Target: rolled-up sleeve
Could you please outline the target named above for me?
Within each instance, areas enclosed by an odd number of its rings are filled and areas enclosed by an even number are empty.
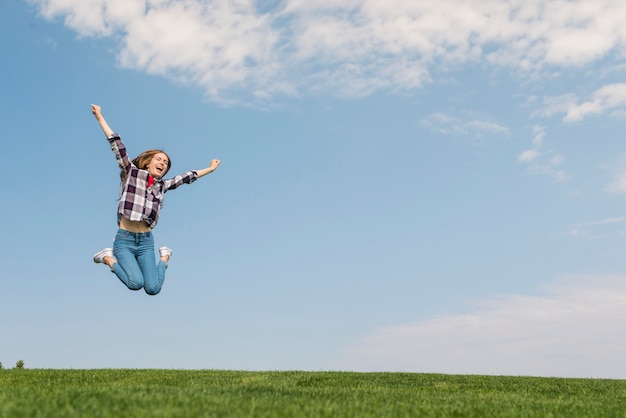
[[[124,170],[129,171],[131,167],[131,162],[128,157],[125,146],[122,141],[118,133],[113,133],[108,139],[111,149],[114,153],[117,161],[120,168]]]
[[[165,190],[172,190],[184,184],[190,184],[196,181],[198,177],[197,171],[188,171],[188,172],[178,175],[170,179],[164,181]]]

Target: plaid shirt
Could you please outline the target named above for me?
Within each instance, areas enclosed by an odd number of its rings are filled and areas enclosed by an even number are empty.
[[[197,180],[197,172],[190,171],[170,179],[156,179],[152,185],[148,187],[149,171],[137,168],[128,158],[125,147],[118,133],[114,133],[108,139],[112,150],[115,154],[118,163],[121,169],[127,171],[127,177],[123,187],[117,214],[118,226],[122,216],[132,221],[145,221],[152,230],[158,222],[160,210],[162,206],[165,192],[176,188],[183,184],[189,184]]]

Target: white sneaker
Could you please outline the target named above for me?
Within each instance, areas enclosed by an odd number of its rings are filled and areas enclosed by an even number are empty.
[[[160,247],[159,249],[160,257],[166,257],[164,256],[171,257],[173,251],[167,247]]]
[[[113,258],[113,252],[112,248],[106,248],[101,251],[95,254],[93,258],[94,262],[97,263],[104,263],[104,258],[108,256]]]

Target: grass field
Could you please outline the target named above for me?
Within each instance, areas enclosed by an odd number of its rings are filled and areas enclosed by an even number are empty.
[[[471,376],[397,373],[307,372],[257,372],[202,370],[142,370],[122,369],[76,370],[0,369],[0,417],[290,417],[573,417],[626,417],[626,380],[573,379],[522,377]]]

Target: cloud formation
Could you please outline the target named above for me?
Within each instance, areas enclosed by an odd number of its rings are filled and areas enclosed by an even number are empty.
[[[561,168],[565,160],[563,156],[545,148],[545,131],[543,127],[539,126],[533,127],[534,135],[531,148],[522,152],[518,157],[518,162],[524,164],[533,173],[547,176],[558,182],[561,182],[569,179],[568,174]]]
[[[594,92],[590,100],[582,103],[569,106],[564,120],[568,122],[573,122],[578,121],[589,115],[593,115],[602,113],[607,110],[613,110],[622,107],[626,104],[626,83],[618,83],[604,86]]]
[[[605,169],[611,178],[609,184],[603,189],[607,192],[615,194],[622,194],[626,193],[626,155],[620,155],[615,158],[611,161],[605,165]]]
[[[468,136],[476,138],[484,137],[506,137],[511,133],[507,127],[495,122],[476,119],[469,120],[443,113],[435,113],[426,116],[419,121],[420,125],[440,134]]]
[[[626,224],[626,217],[622,216],[608,218],[571,225],[568,232],[572,237],[594,240],[605,240],[613,238],[617,238],[621,241],[626,235],[626,231],[624,228],[624,224]]]
[[[448,315],[422,322],[396,325],[380,329],[360,341],[348,350],[348,367],[357,370],[382,370],[463,374],[519,375],[604,378],[626,378],[626,364],[622,361],[626,345],[626,312],[623,307],[626,302],[626,277],[586,277],[566,280],[550,287],[544,296],[507,295],[482,302],[466,314]]]
[[[418,88],[431,80],[433,71],[470,62],[482,62],[520,72],[540,72],[547,67],[568,67],[588,64],[612,54],[623,55],[626,51],[626,4],[620,0],[567,1],[515,0],[470,0],[463,2],[452,0],[428,0],[417,2],[398,0],[345,0],[334,2],[311,2],[303,0],[260,2],[251,0],[30,0],[47,19],[60,18],[82,37],[113,37],[119,40],[118,60],[121,66],[171,78],[181,82],[201,86],[211,100],[228,102],[232,100],[261,100],[321,91],[350,96],[363,96],[382,89],[392,91]],[[599,92],[595,99],[570,109],[567,118],[574,119],[617,104],[610,92]]]

